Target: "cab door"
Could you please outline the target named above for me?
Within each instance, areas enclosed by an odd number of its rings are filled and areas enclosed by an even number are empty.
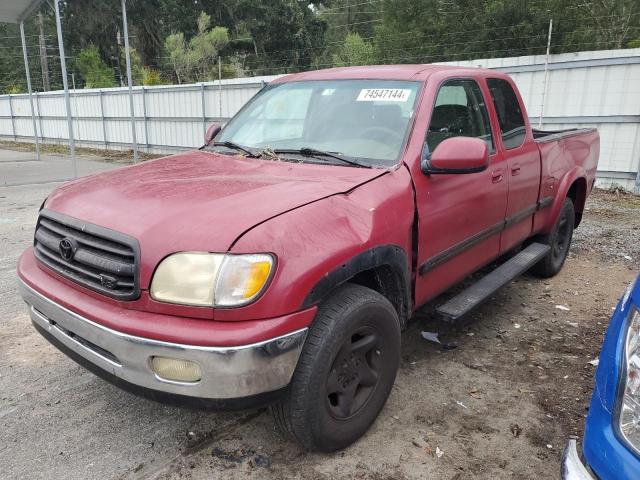
[[[498,256],[500,249],[500,234],[504,223],[507,201],[506,161],[497,152],[487,110],[486,94],[475,79],[471,78],[448,79],[439,86],[432,109],[422,155],[430,155],[444,139],[458,136],[477,137],[487,142],[490,152],[490,164],[486,170],[478,173],[425,175],[420,172],[414,176],[418,221],[418,240],[416,287],[416,305],[422,304]]]
[[[501,240],[501,253],[505,253],[524,241],[531,235],[533,227],[533,216],[538,208],[537,203],[538,199],[541,174],[541,164],[539,150],[532,137],[531,130],[528,126],[528,121],[523,114],[522,102],[509,80],[498,78],[487,78],[487,84],[491,97],[491,107],[495,112],[499,130],[496,135],[496,141],[501,144],[501,150],[506,162],[506,182],[508,186],[508,197],[504,231]]]

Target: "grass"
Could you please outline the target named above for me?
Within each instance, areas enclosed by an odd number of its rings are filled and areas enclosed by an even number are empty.
[[[76,147],[75,150],[78,155],[95,156],[110,161],[128,163],[132,161],[133,157],[133,150],[116,150],[98,149],[82,147]],[[35,152],[35,143],[7,141],[0,140],[0,148],[18,151],[28,151]],[[44,144],[40,143],[40,149],[41,153],[63,155],[69,155],[70,151],[68,145],[56,144]],[[139,151],[139,158],[143,161],[161,157],[165,155],[146,153]]]

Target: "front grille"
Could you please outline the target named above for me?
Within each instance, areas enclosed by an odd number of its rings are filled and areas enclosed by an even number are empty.
[[[139,297],[140,292],[138,279],[139,275],[139,243],[132,237],[55,212],[43,209],[40,214],[36,228],[34,242],[34,250],[36,258],[47,267],[59,274],[81,285],[98,292],[122,300],[131,300]]]

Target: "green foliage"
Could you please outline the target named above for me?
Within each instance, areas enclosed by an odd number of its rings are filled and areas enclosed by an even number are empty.
[[[630,48],[640,48],[640,39],[636,39],[628,42],[627,47]]]
[[[358,33],[349,33],[345,39],[344,43],[339,51],[333,55],[333,66],[354,66],[375,64],[375,59],[374,48],[372,44],[363,40]]]
[[[171,34],[165,39],[165,47],[178,83],[192,82],[208,80],[217,77],[216,68],[219,53],[229,42],[228,30],[223,27],[210,28],[210,16],[203,11],[198,18],[197,27],[197,32],[187,44],[183,33]]]
[[[7,94],[15,94],[24,93],[25,89],[21,86],[17,85],[9,85],[5,90],[6,95]]]
[[[146,86],[151,86],[160,85],[164,84],[161,74],[157,69],[148,68],[144,67],[143,70],[143,79],[142,84]]]
[[[80,51],[76,59],[76,66],[81,75],[84,80],[86,88],[105,88],[117,86],[114,75],[114,71],[104,62],[100,56],[98,49],[95,45],[92,45]]]
[[[130,52],[131,70],[133,85],[139,85],[143,84],[144,80],[144,70],[145,68],[136,49],[134,48],[130,48]],[[126,52],[124,47],[121,47],[119,54],[119,63],[124,74],[123,77],[125,79],[124,83],[126,84]]]

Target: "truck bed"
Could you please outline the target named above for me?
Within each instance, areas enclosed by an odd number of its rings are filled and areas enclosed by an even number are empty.
[[[586,181],[583,185],[584,193],[578,197],[582,199],[575,206],[576,212],[580,215],[584,207],[584,200],[594,186],[600,147],[600,141],[597,129],[593,128],[574,128],[570,129],[551,131],[533,130],[534,138],[540,152],[541,166],[541,179],[539,201],[551,198],[556,198],[558,191],[563,191],[562,183],[566,181],[570,185],[575,177],[583,177]],[[542,210],[536,214],[536,227],[540,227],[554,221],[554,210],[551,208]]]
[[[535,141],[539,143],[544,143],[552,141],[560,140],[560,139],[576,135],[579,135],[596,131],[596,128],[569,128],[571,129],[553,130],[548,130],[532,129],[533,136]]]

